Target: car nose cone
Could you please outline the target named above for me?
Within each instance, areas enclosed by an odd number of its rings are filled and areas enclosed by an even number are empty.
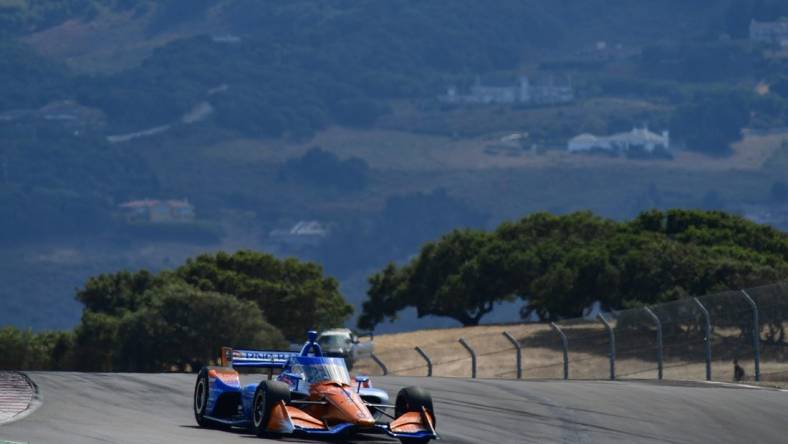
[[[361,427],[374,427],[375,421],[366,406],[358,395],[353,391],[346,388],[339,388],[339,390],[334,391],[325,398],[337,409],[337,413],[341,416],[343,420]]]

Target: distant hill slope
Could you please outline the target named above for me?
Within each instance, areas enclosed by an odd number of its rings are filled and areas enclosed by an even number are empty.
[[[110,33],[119,28],[144,32],[128,32],[128,41],[113,39],[117,50],[100,56],[106,58],[118,57],[145,42],[162,44],[161,35],[190,35],[196,32],[226,32],[299,46],[310,46],[343,57],[336,62],[369,57],[366,62],[389,68],[407,60],[442,68],[458,67],[498,69],[516,66],[521,55],[536,56],[557,48],[591,46],[598,41],[635,45],[667,38],[678,39],[701,35],[721,26],[729,1],[712,0],[702,3],[666,0],[657,7],[647,0],[582,1],[500,0],[493,5],[482,0],[376,1],[364,0],[352,2],[305,0],[278,2],[239,0],[173,0],[166,2],[143,0],[118,0],[107,2],[84,0],[45,1],[3,0],[7,5],[0,4],[0,24],[7,33],[22,35],[50,30],[68,22],[74,33],[74,21],[89,24],[91,32]],[[105,51],[99,43],[76,38],[67,32],[49,34],[53,40],[65,37],[64,42],[38,41],[43,48],[54,42],[60,47],[54,53],[74,55],[80,52]],[[101,29],[106,22],[112,22],[112,29]]]
[[[732,28],[744,38],[750,18],[779,18],[781,0],[727,0],[495,0],[0,0],[0,233],[6,256],[0,259],[0,276],[10,283],[4,291],[25,304],[61,299],[49,311],[63,313],[70,307],[73,284],[96,270],[136,265],[154,268],[186,255],[129,230],[117,213],[118,204],[130,199],[188,198],[196,207],[198,222],[229,224],[227,247],[269,248],[270,233],[313,219],[331,227],[331,239],[317,250],[283,252],[318,259],[333,274],[363,275],[369,268],[410,256],[422,241],[456,226],[475,226],[546,209],[557,213],[588,208],[619,219],[651,207],[711,205],[736,210],[742,202],[756,203],[766,211],[773,202],[761,202],[786,171],[775,166],[764,174],[754,172],[780,147],[781,134],[744,141],[729,157],[710,161],[705,155],[681,152],[672,162],[570,155],[558,152],[577,133],[612,134],[647,123],[655,132],[669,127],[674,110],[709,89],[752,96],[754,83],[788,73],[788,61],[743,58],[760,50],[745,41],[719,39]],[[450,84],[469,85],[476,76],[513,77],[521,73],[551,75],[572,74],[579,101],[565,106],[530,108],[517,105],[450,109],[434,99]],[[369,163],[369,183],[353,191],[281,178],[281,165],[317,145],[345,160],[359,156]],[[768,92],[751,114],[769,128],[788,122],[788,101]],[[62,249],[86,260],[68,269],[34,259]],[[529,137],[511,151],[490,154],[488,146],[516,132]],[[679,77],[676,65],[703,66],[717,76],[699,81]],[[572,71],[571,61],[597,58],[599,47],[615,48],[610,67],[596,62]],[[74,311],[56,324],[46,311],[36,326],[71,324],[77,316]],[[743,74],[711,60],[758,67]],[[359,301],[367,285],[363,276],[353,288]],[[640,55],[641,47],[654,45],[665,50],[645,51],[656,60]],[[0,309],[24,324],[27,315]],[[153,133],[157,136],[134,139],[122,136]],[[184,250],[209,248],[180,242]],[[17,259],[39,249],[32,260]]]
[[[125,132],[161,125],[186,113],[210,91],[225,84],[230,88],[216,99],[220,126],[254,135],[309,134],[329,123],[365,127],[386,110],[385,100],[403,97],[433,97],[449,82],[486,72],[514,69],[577,50],[593,48],[598,40],[629,47],[664,39],[694,38],[708,33],[720,21],[726,0],[714,0],[701,5],[675,0],[669,0],[656,7],[647,1],[592,1],[502,0],[492,5],[481,0],[367,1],[352,2],[305,0],[266,2],[242,0],[175,0],[164,3],[136,0],[97,2],[74,0],[46,3],[5,0],[9,4],[0,9],[0,20],[42,53],[52,55],[83,72],[93,70],[115,73],[101,76],[78,76],[70,82],[60,82],[59,94],[105,111],[111,128]],[[35,79],[24,79],[24,88],[38,90]],[[9,91],[20,89],[11,83]]]

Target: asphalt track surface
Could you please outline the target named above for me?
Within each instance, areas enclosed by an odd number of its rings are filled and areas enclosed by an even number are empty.
[[[372,381],[393,396],[399,388],[408,385],[420,385],[431,391],[434,399],[438,430],[444,443],[713,443],[788,443],[788,425],[785,414],[788,409],[788,392],[711,384],[679,383],[578,381],[522,381],[387,377]],[[34,444],[153,443],[258,443],[270,442],[239,431],[227,432],[200,429],[196,426],[192,412],[193,375],[93,374],[65,373],[28,373],[39,387],[42,401],[38,409],[20,420],[0,426],[0,439]],[[397,443],[393,439],[378,435],[360,435],[352,438],[353,443]],[[297,438],[282,438],[279,442],[316,442]]]

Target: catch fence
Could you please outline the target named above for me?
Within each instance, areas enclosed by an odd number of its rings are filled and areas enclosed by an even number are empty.
[[[552,324],[534,323],[503,325],[474,335],[473,330],[450,341],[425,342],[417,347],[390,347],[376,350],[374,357],[358,363],[357,369],[373,374],[494,378],[561,379],[655,379],[731,381],[736,379],[734,361],[743,371],[742,382],[788,383],[788,365],[786,361],[786,323],[788,319],[788,282],[739,291],[729,291],[697,298],[690,298],[648,307],[600,314],[596,317],[563,320]]]

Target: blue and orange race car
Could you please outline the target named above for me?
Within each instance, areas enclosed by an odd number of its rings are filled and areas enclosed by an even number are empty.
[[[299,434],[318,437],[351,435],[357,432],[380,432],[398,438],[405,444],[425,443],[438,437],[435,427],[436,421],[431,396],[421,388],[409,387],[399,390],[394,406],[388,404],[389,398],[386,392],[371,387],[369,376],[357,376],[352,384],[344,360],[340,358],[324,357],[316,341],[317,333],[311,330],[301,352],[262,351],[222,349],[222,367],[204,367],[198,374],[194,392],[194,413],[199,426],[221,428],[239,427],[248,429],[259,436],[275,436],[279,434]],[[257,384],[241,385],[237,368],[269,368],[269,378]],[[273,373],[278,369],[282,371],[274,380]],[[383,421],[383,416],[388,416],[391,421]]]

